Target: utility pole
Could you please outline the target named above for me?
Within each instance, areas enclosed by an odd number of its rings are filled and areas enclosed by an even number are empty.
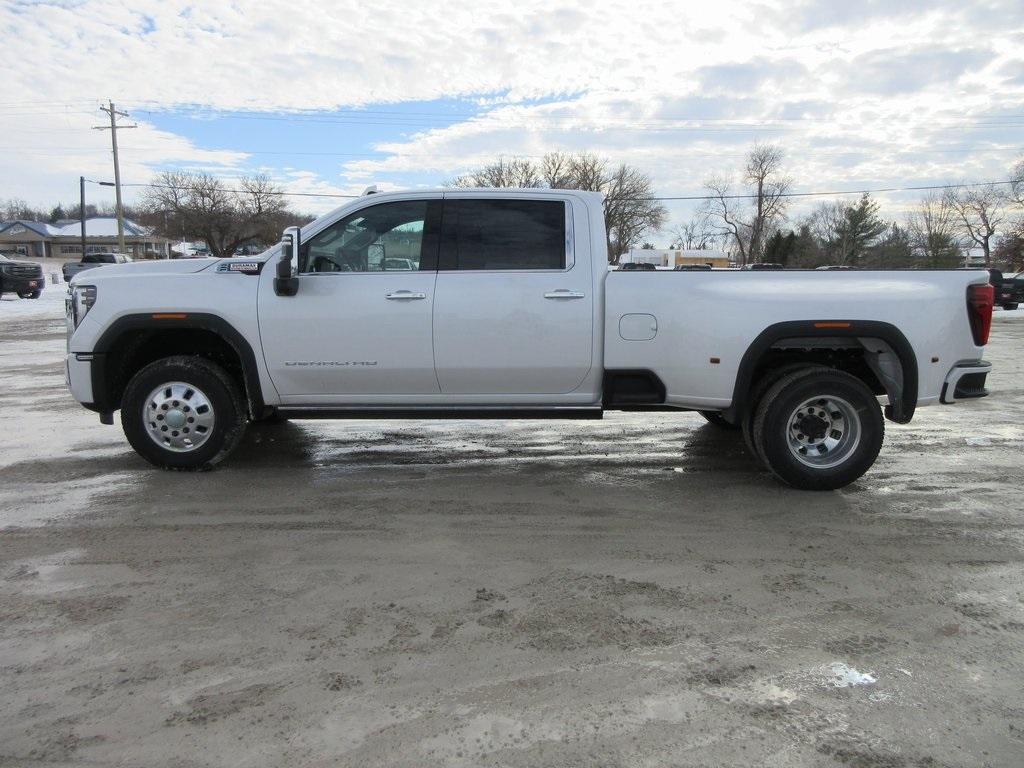
[[[117,116],[129,117],[128,113],[116,111],[113,101],[109,101],[107,107],[100,107],[100,110],[109,114],[110,126],[95,126],[95,130],[111,130],[114,171],[115,183],[116,212],[118,231],[118,245],[120,253],[125,254],[126,250],[124,238],[123,213],[119,167],[119,162],[117,138],[117,129],[137,128],[137,125],[118,125]]]
[[[85,177],[80,175],[80,213],[81,235],[81,245],[82,259],[84,260],[86,253],[86,245],[87,241],[86,234],[86,222],[85,199]]]

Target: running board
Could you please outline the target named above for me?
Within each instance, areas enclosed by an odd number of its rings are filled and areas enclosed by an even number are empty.
[[[604,412],[599,408],[432,408],[378,408],[286,407],[277,407],[276,412],[289,419],[387,419],[406,420],[439,419],[486,420],[496,419],[503,420],[521,419],[540,420],[601,420]]]

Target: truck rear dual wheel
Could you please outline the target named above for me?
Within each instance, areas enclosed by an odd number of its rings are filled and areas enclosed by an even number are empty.
[[[753,437],[753,426],[758,406],[763,399],[766,392],[781,379],[797,371],[828,370],[826,366],[818,364],[798,363],[791,363],[771,370],[766,373],[752,386],[748,400],[749,406],[741,421],[741,427],[745,444],[749,452],[767,468],[767,463]]]
[[[191,356],[173,356],[156,361],[141,369],[130,381],[123,396],[121,412],[122,427],[132,447],[146,460],[161,468],[183,470],[207,470],[224,460],[239,443],[247,424],[247,408],[238,385],[221,366],[203,358]]]
[[[874,394],[863,382],[848,373],[826,368],[807,368],[790,373],[777,380],[763,395],[756,409],[752,427],[753,440],[766,467],[785,483],[803,490],[831,490],[845,486],[862,476],[876,460],[884,438],[884,419]]]

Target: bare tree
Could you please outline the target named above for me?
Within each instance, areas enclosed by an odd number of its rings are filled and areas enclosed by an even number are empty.
[[[712,194],[705,201],[702,210],[707,220],[714,226],[716,234],[725,239],[727,249],[731,242],[740,265],[746,265],[750,259],[750,225],[744,218],[744,206],[736,201],[730,181],[721,175],[707,179],[704,186]]]
[[[647,232],[660,230],[666,220],[667,210],[654,197],[652,180],[640,170],[624,164],[612,168],[607,159],[591,153],[547,153],[538,165],[527,159],[500,160],[455,180],[452,185],[466,187],[542,187],[602,192],[609,258],[613,260],[640,241]]]
[[[451,186],[464,187],[525,188],[536,188],[542,186],[542,180],[535,164],[528,159],[515,157],[508,159],[502,157],[497,160],[451,182]]]
[[[1024,157],[1013,166],[1010,178],[1011,182],[1008,196],[1011,202],[1015,204],[1017,208],[1024,208]]]
[[[647,231],[659,231],[667,219],[667,209],[659,202],[653,199],[652,181],[645,173],[624,164],[620,165],[612,171],[602,189],[591,190],[604,192],[604,213],[607,231],[610,258],[615,259],[639,241]]]
[[[47,217],[43,211],[32,207],[22,199],[16,198],[0,201],[0,220],[5,221],[23,220],[30,221],[45,221]]]
[[[263,243],[274,242],[289,217],[281,191],[264,175],[241,179],[236,190],[229,189],[218,179],[208,174],[199,173],[165,172],[156,179],[144,196],[144,208],[158,233],[170,237],[185,235],[202,238],[213,256],[230,256],[238,247],[251,242]]]
[[[670,247],[688,250],[704,250],[714,247],[716,236],[715,232],[708,222],[707,216],[698,214],[692,217],[687,221],[669,228],[668,232],[672,238]]]
[[[909,215],[908,228],[918,265],[927,268],[950,268],[959,266],[961,255],[956,236],[956,214],[946,197],[932,194],[923,199],[916,210]]]
[[[990,184],[979,187],[963,187],[949,190],[946,195],[947,204],[954,211],[960,232],[968,244],[982,248],[986,267],[991,265],[992,240],[997,230],[1005,220],[1007,199],[1005,192],[994,185]]]
[[[783,153],[780,146],[756,143],[748,155],[743,177],[743,192],[735,194],[729,180],[724,177],[714,177],[705,182],[705,188],[711,193],[703,209],[720,233],[734,240],[742,265],[760,260],[763,256],[767,234],[784,217],[787,200],[786,195],[793,182],[781,172]]]

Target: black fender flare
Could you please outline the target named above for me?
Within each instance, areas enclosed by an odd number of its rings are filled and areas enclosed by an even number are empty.
[[[848,320],[789,321],[777,323],[765,328],[748,347],[742,358],[738,369],[730,407],[726,410],[727,418],[735,419],[749,407],[747,399],[759,361],[777,343],[788,338],[829,337],[852,338],[877,338],[889,345],[899,360],[903,374],[902,390],[898,398],[892,398],[893,402],[885,407],[886,418],[898,423],[908,423],[914,415],[918,398],[918,363],[913,348],[902,332],[894,325],[882,321]]]
[[[255,417],[263,413],[265,406],[256,358],[253,348],[244,336],[226,320],[219,316],[207,313],[176,312],[133,314],[122,316],[109,325],[97,341],[91,354],[91,379],[93,394],[92,409],[106,414],[118,408],[114,393],[110,391],[110,378],[107,370],[109,353],[126,335],[141,331],[158,330],[200,330],[212,332],[224,340],[237,354],[241,362],[247,398],[252,413]]]

